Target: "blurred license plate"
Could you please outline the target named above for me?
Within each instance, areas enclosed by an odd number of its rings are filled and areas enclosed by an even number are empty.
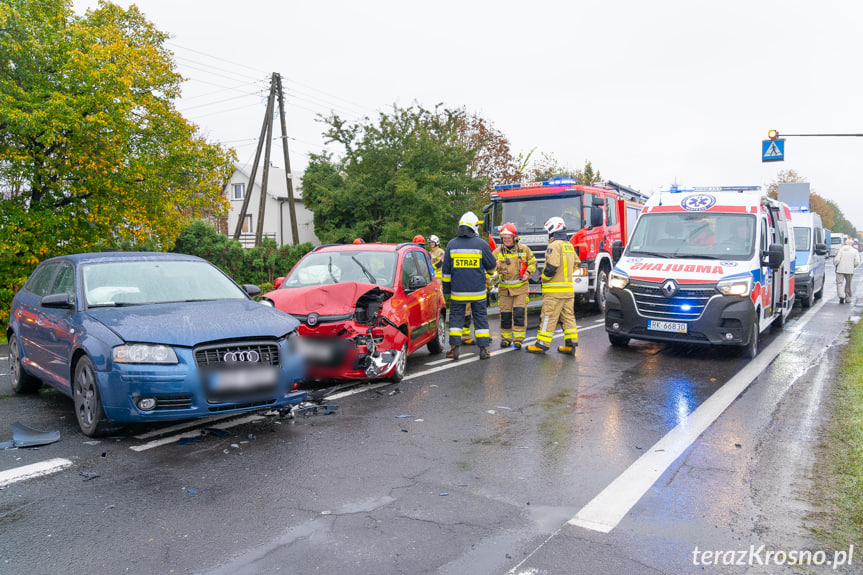
[[[214,372],[210,376],[210,383],[211,389],[215,392],[226,392],[241,391],[271,387],[277,385],[278,381],[278,368],[272,367],[261,367],[263,368],[236,369]]]
[[[682,322],[674,322],[650,320],[648,322],[648,329],[656,331],[679,333],[687,333],[687,324]]]
[[[328,363],[334,361],[336,352],[334,344],[331,340],[308,337],[305,338],[301,337],[297,339],[298,350],[304,359],[312,363]]]

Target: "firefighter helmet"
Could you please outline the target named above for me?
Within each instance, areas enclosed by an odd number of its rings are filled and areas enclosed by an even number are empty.
[[[357,239],[353,240],[353,244],[363,244],[365,243],[363,239],[361,238],[355,238]]]
[[[436,235],[432,235],[429,238],[429,242],[431,243],[435,243],[438,247],[440,244],[440,240],[438,236]]]
[[[424,236],[418,234],[418,235],[414,236],[413,241],[413,243],[420,245],[424,245],[425,244],[425,240]]]
[[[548,233],[550,235],[566,229],[565,223],[563,219],[559,217],[550,217],[546,222],[544,226],[545,229]]]
[[[514,238],[518,236],[516,225],[508,222],[501,226],[499,234],[502,236],[506,235],[510,235]]]
[[[479,221],[476,215],[473,212],[469,211],[463,214],[459,222],[459,226],[466,226],[472,229],[476,233],[478,234],[478,223]]]

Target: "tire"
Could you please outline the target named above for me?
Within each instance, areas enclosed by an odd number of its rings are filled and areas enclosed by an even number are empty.
[[[757,356],[759,344],[760,330],[760,324],[758,319],[756,317],[749,343],[744,348],[744,355],[749,359],[753,359]]]
[[[620,335],[608,334],[609,340],[612,346],[619,347],[627,347],[629,343],[630,339],[629,337],[621,336]]]
[[[595,308],[597,312],[604,314],[607,306],[607,298],[609,286],[608,284],[609,274],[608,268],[604,265],[602,265],[597,273],[595,295]]]
[[[814,289],[810,290],[808,295],[805,299],[801,299],[801,303],[803,308],[810,308],[814,304],[815,296]],[[814,288],[814,284],[812,287]]]
[[[116,429],[116,425],[112,426],[105,414],[94,367],[92,361],[84,355],[79,361],[76,367],[73,382],[73,396],[76,418],[82,432],[89,437],[99,437]]]
[[[407,350],[407,342],[402,347],[399,359],[389,379],[392,383],[397,383],[403,380],[406,372]]]
[[[432,354],[438,354],[442,353],[447,342],[448,334],[446,327],[445,313],[441,313],[437,321],[436,328],[436,335],[434,339],[427,344],[428,351]]]
[[[822,284],[821,289],[816,292],[814,297],[819,300],[821,299],[823,295],[825,282],[826,278],[826,274],[825,276],[822,276]]]
[[[21,350],[16,336],[13,334],[9,336],[8,345],[11,384],[13,392],[17,394],[32,394],[37,392],[42,385],[41,380],[28,374],[24,369],[21,358]]]

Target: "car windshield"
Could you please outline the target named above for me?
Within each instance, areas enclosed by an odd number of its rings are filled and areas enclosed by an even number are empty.
[[[569,232],[578,231],[582,226],[582,199],[577,197],[556,198],[536,200],[499,202],[498,211],[495,218],[499,225],[505,222],[514,222],[520,235],[531,234],[546,234],[544,224],[550,217],[559,216],[563,218]]]
[[[182,301],[201,301],[235,299],[246,299],[247,295],[217,268],[207,262],[195,261],[173,261],[139,260],[87,264],[82,267],[83,288],[88,308],[97,307],[162,303]]]
[[[810,228],[804,227],[795,227],[794,232],[796,251],[801,252],[799,251],[808,252],[810,249]]]
[[[298,263],[284,281],[281,289],[351,282],[360,282],[376,284],[392,288],[394,283],[397,253],[393,252],[351,250],[342,252],[334,251],[318,252],[309,254]]]
[[[700,212],[694,213],[660,213],[644,214],[639,218],[627,251],[627,255],[674,258],[688,258],[744,260],[750,258],[755,244],[755,217],[745,214]]]

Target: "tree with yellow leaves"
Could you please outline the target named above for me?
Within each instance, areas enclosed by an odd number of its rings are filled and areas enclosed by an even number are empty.
[[[175,108],[182,79],[176,71],[172,53],[164,45],[167,35],[154,27],[133,4],[126,10],[107,2],[79,17],[73,12],[71,0],[0,0],[0,325],[8,311],[8,300],[37,263],[47,257],[107,246],[146,242],[168,250],[184,226],[205,214],[223,215],[228,210],[220,190],[233,169],[235,152],[207,142]]]

